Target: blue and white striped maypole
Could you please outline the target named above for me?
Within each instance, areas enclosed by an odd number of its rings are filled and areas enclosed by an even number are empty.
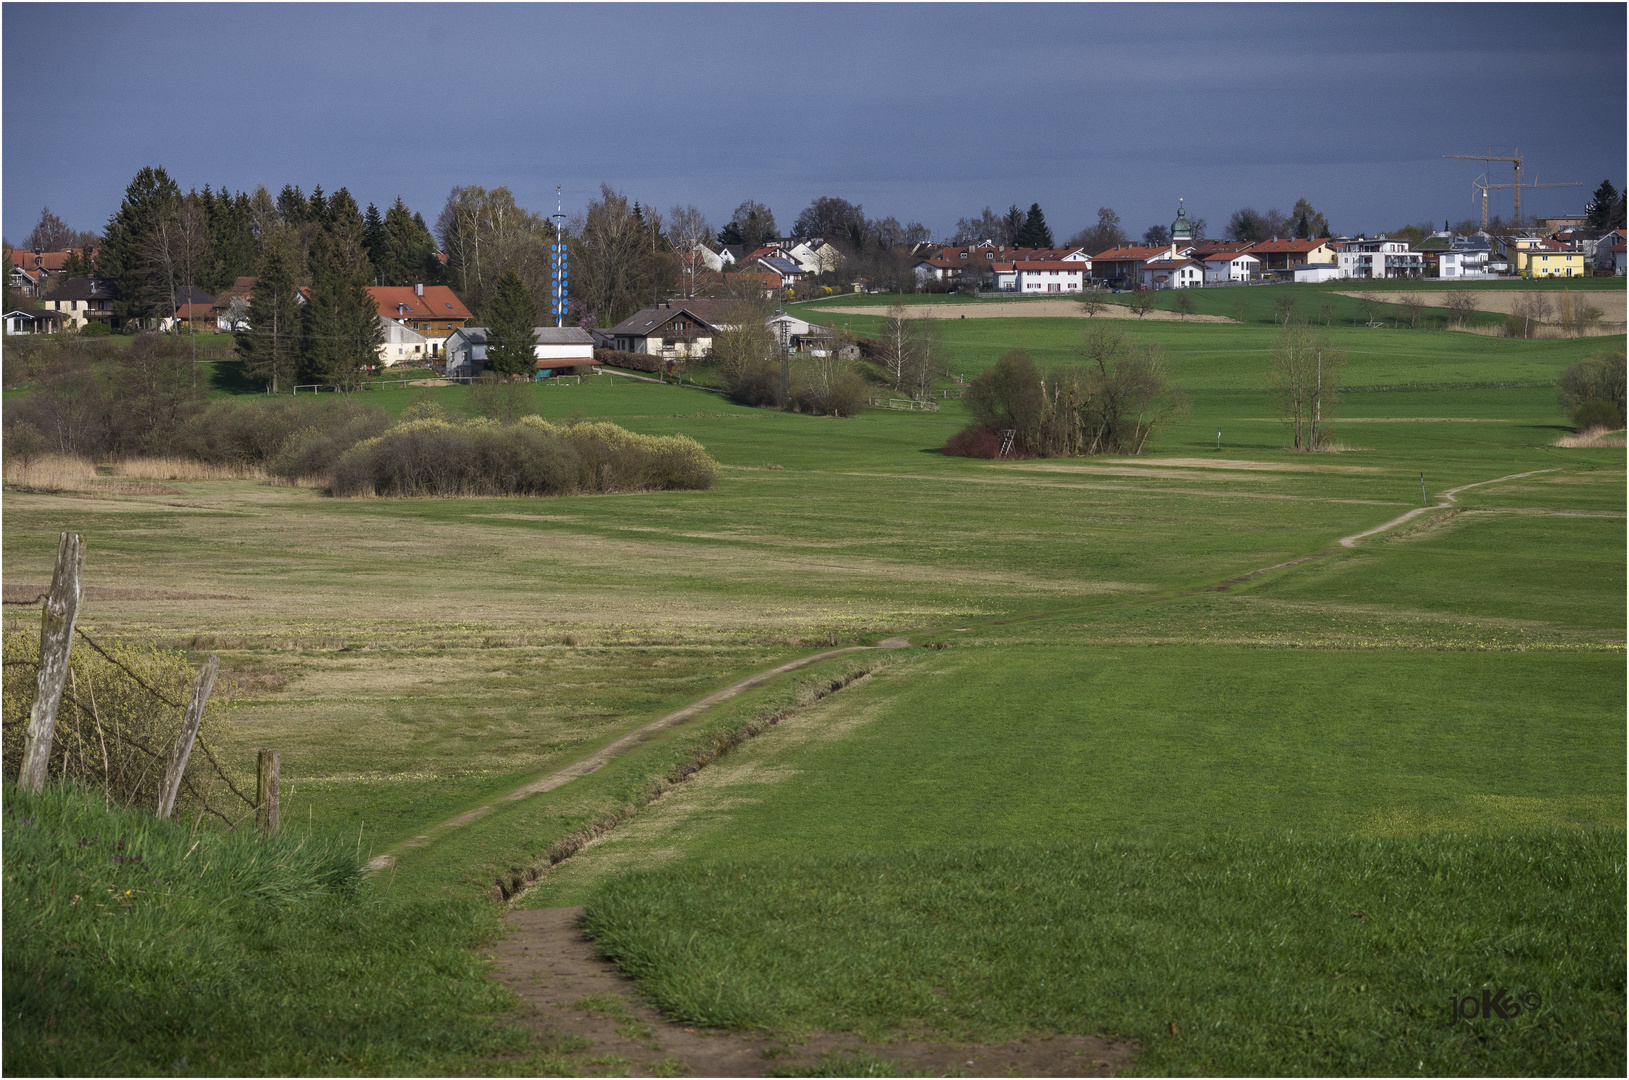
[[[556,226],[556,238],[551,250],[552,261],[551,306],[556,318],[557,328],[562,327],[567,304],[568,290],[567,255],[564,228],[565,218],[561,193],[561,187],[557,184],[557,213],[551,217]]]

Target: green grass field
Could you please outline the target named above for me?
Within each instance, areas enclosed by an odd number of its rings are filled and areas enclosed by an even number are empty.
[[[170,481],[177,495],[5,494],[7,583],[46,582],[59,529],[87,535],[86,583],[141,592],[87,600],[80,622],[92,636],[143,636],[221,659],[236,688],[230,759],[245,768],[259,745],[283,749],[286,819],[355,837],[362,857],[392,849],[398,862],[361,891],[460,909],[616,819],[623,823],[519,897],[522,905],[587,904],[595,936],[665,1009],[699,1023],[989,1038],[1062,1031],[1138,1039],[1137,1070],[1152,1073],[1622,1073],[1624,1066],[1624,451],[1560,449],[1554,379],[1606,340],[1516,340],[1428,330],[1329,327],[1349,357],[1334,454],[1294,455],[1262,392],[1271,324],[1113,323],[1162,347],[1192,409],[1140,459],[1002,462],[946,458],[936,449],[966,421],[955,399],[936,414],[871,410],[849,421],[742,408],[701,390],[604,378],[533,388],[544,416],[605,418],[646,434],[692,434],[725,466],[714,491],[551,499],[353,500],[245,481]],[[512,803],[499,796],[737,678],[802,654],[902,634],[947,648],[852,654],[751,693],[657,737],[584,780]],[[969,319],[944,328],[955,369],[971,376],[1013,346],[1067,363],[1083,319]],[[1546,1005],[1516,1021],[1448,1021],[1447,998],[1487,989],[1536,990]],[[1335,541],[1394,518],[1447,488],[1538,470],[1535,476],[1465,490],[1454,504],[1348,550]],[[488,990],[466,971],[427,1009],[455,1032]],[[395,413],[426,397],[461,411],[465,388],[379,388],[361,396]],[[7,1014],[7,1068],[46,1043],[45,1019]],[[182,1054],[158,1040],[105,1068],[154,1072]],[[781,721],[674,788],[667,779],[771,718]],[[482,805],[492,812],[415,849],[395,845]],[[449,1068],[442,1049],[425,1058],[383,1057],[401,1069]],[[854,685],[816,701],[823,684],[870,671]]]

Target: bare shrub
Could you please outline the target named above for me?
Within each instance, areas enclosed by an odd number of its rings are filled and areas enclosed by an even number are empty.
[[[1444,304],[1449,313],[1450,322],[1456,325],[1463,326],[1472,312],[1476,310],[1475,295],[1468,289],[1455,289],[1446,293]]]
[[[538,413],[534,390],[529,382],[517,381],[489,372],[472,381],[466,399],[466,407],[472,415],[507,422],[514,422],[524,416]]]
[[[1585,430],[1575,434],[1562,436],[1556,439],[1553,445],[1564,448],[1626,448],[1626,434],[1623,429],[1613,430],[1603,427],[1598,427]]]
[[[356,444],[339,457],[332,468],[331,493],[340,496],[529,496],[579,493],[710,488],[717,481],[718,467],[699,444],[685,436],[642,436],[608,423],[584,423],[567,426],[552,425],[538,417],[529,416],[512,425],[483,420],[460,425],[433,419],[409,421]]]
[[[104,788],[110,800],[125,806],[155,806],[168,755],[180,731],[185,703],[190,699],[196,670],[184,654],[126,642],[102,642],[105,651],[176,705],[168,704],[151,694],[122,669],[76,639],[71,655],[69,677],[58,713],[48,775]],[[28,716],[35,697],[39,655],[39,632],[9,631],[3,635],[3,696],[0,700],[5,774],[15,776],[20,766]],[[175,808],[201,812],[204,797],[217,804],[226,792],[204,754],[194,751],[189,760]],[[229,730],[229,703],[216,696],[207,705],[198,735],[207,742],[215,742]]]

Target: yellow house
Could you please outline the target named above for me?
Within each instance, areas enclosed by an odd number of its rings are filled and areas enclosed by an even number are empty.
[[[1585,276],[1583,252],[1569,251],[1518,250],[1515,267],[1518,273],[1527,273],[1534,277],[1557,276]]]
[[[1512,270],[1518,275],[1536,277],[1581,277],[1585,275],[1585,257],[1583,252],[1548,246],[1548,242],[1518,241],[1509,249]]]

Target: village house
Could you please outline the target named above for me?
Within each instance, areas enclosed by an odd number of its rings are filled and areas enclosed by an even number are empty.
[[[1136,271],[1135,283],[1143,289],[1178,289],[1203,287],[1205,280],[1205,268],[1203,263],[1188,257],[1158,258],[1147,260]]]
[[[51,290],[62,278],[63,268],[75,251],[68,250],[54,251],[34,251],[10,249],[8,253],[12,263],[10,285],[13,290],[27,297],[38,297]],[[88,254],[93,260],[97,249],[92,248]]]
[[[1218,250],[1202,256],[1195,252],[1204,269],[1204,280],[1207,285],[1233,281],[1246,282],[1256,279],[1260,272],[1260,260],[1250,254],[1237,250]]]
[[[61,312],[73,329],[82,329],[90,322],[100,322],[112,329],[118,329],[123,321],[114,315],[114,304],[120,295],[115,282],[104,279],[78,277],[67,280],[41,299],[47,310]]]
[[[388,322],[396,322],[422,335],[432,358],[439,355],[448,337],[456,330],[465,326],[473,316],[449,286],[429,286],[419,283],[412,286],[370,286],[368,290],[377,305],[379,317]]]
[[[1506,238],[1505,251],[1512,273],[1523,276],[1538,277],[1564,277],[1585,276],[1585,257],[1583,252],[1544,237],[1525,236]]]
[[[1093,255],[1090,260],[1093,276],[1117,287],[1132,288],[1139,284],[1139,273],[1143,265],[1152,260],[1174,261],[1189,258],[1195,250],[1191,244],[1179,245],[1175,241],[1162,245],[1121,245]]]
[[[1248,250],[1260,260],[1262,274],[1267,275],[1277,271],[1284,271],[1286,276],[1297,267],[1309,264],[1338,264],[1337,252],[1328,238],[1296,239],[1274,239],[1258,242]]]
[[[1619,275],[1625,275],[1625,254],[1626,234],[1624,229],[1615,229],[1608,233],[1598,241],[1595,250],[1594,265],[1597,273],[1611,273]]]
[[[643,309],[607,330],[596,329],[593,333],[594,342],[616,351],[679,358],[703,357],[711,353],[715,325],[701,313],[718,311],[718,301],[674,300]]]
[[[991,263],[995,291],[1009,291],[1024,294],[1080,293],[1092,266],[1088,260],[1017,260],[1012,261],[996,261]]]

